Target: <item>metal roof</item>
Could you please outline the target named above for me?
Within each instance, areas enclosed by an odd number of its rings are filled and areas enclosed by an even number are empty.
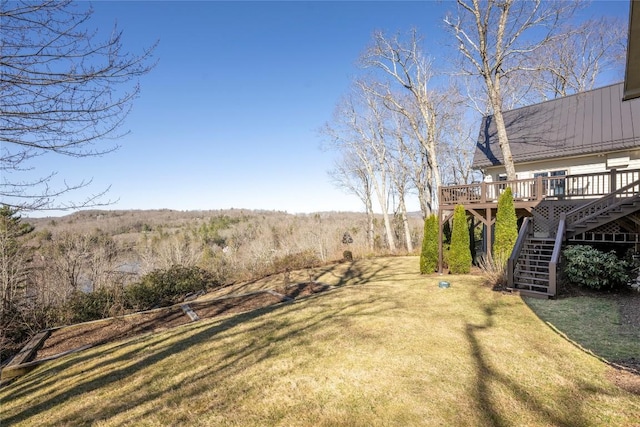
[[[601,153],[640,147],[640,98],[623,102],[623,83],[616,84],[508,111],[503,112],[507,134],[515,163],[577,156],[586,154]],[[473,163],[474,169],[503,164],[503,157],[498,141],[495,123],[492,116],[486,116],[482,122]]]

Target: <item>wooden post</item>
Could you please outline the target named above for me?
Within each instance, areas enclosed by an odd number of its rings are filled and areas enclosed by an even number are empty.
[[[536,199],[541,201],[544,197],[544,190],[542,176],[537,176],[536,179],[535,185],[536,191]]]
[[[610,170],[610,193],[612,193],[616,191],[617,189],[617,170],[614,168]]]
[[[441,275],[443,272],[443,229],[442,214],[442,210],[439,206],[438,211],[438,223],[439,231],[438,240],[439,244],[438,265],[438,271]]]
[[[487,186],[485,181],[482,181],[481,184],[481,203],[486,203],[487,195]]]
[[[486,229],[485,238],[487,239],[486,243],[487,251],[487,255],[488,259],[492,259],[492,221],[491,208],[486,208]]]

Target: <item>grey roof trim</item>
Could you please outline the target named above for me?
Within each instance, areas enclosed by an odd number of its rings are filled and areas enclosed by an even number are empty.
[[[640,0],[630,0],[629,21],[629,29],[627,41],[627,50],[625,74],[624,95],[624,100],[628,100],[640,97]]]
[[[503,115],[513,157],[515,163],[530,161],[571,157],[586,154],[602,153],[624,149],[640,147],[640,99],[622,102],[623,90],[623,82],[589,91],[576,94],[504,112]],[[472,167],[479,168],[503,164],[503,157],[499,145],[493,116],[488,116],[483,119],[477,143]]]

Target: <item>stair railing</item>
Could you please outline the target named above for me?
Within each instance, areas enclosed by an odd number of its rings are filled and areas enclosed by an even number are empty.
[[[560,262],[561,253],[566,231],[566,214],[561,212],[557,231],[556,233],[553,251],[549,265],[549,281],[548,294],[555,296],[557,287],[557,267]]]
[[[511,254],[507,262],[507,281],[508,287],[512,288],[514,286],[515,278],[515,267],[519,257],[522,249],[530,234],[531,230],[531,226],[532,222],[530,217],[525,217],[521,226],[519,232],[518,236]]]
[[[574,225],[597,217],[606,211],[622,204],[627,201],[632,197],[639,198],[639,190],[630,191],[633,187],[640,186],[640,180],[637,180],[605,196],[584,205],[577,207],[566,214],[566,224]]]

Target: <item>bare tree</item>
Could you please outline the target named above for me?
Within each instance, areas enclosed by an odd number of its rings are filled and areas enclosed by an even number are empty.
[[[141,273],[146,274],[157,269],[168,269],[174,265],[180,265],[190,267],[198,265],[205,251],[205,243],[199,239],[194,237],[190,231],[168,233],[161,231],[149,236],[144,235],[141,240],[139,254],[141,265]]]
[[[410,125],[406,115],[390,109],[390,114],[394,121],[389,130],[390,136],[390,141],[394,144],[395,156],[400,156],[409,172],[408,177],[410,184],[407,188],[407,194],[411,191],[416,191],[423,218],[427,216],[432,210],[434,202],[433,181],[433,171],[429,165],[428,156],[427,152],[422,143],[415,137],[414,128]],[[415,107],[412,102],[408,101],[404,103],[406,113],[413,111],[412,115],[419,128],[423,128],[421,115],[417,112]],[[404,98],[398,95],[399,99]]]
[[[148,72],[152,66],[150,59],[154,46],[138,55],[129,54],[123,49],[122,33],[115,28],[105,40],[98,39],[98,32],[87,29],[92,10],[69,0],[56,1],[42,0],[35,2],[3,0],[0,4],[1,41],[0,58],[0,153],[0,196],[5,204],[25,210],[59,209],[99,204],[102,192],[83,201],[63,203],[58,199],[68,192],[88,185],[90,181],[52,187],[52,180],[58,171],[39,171],[40,179],[25,179],[23,173],[32,169],[30,160],[48,153],[74,157],[96,156],[110,152],[118,148],[110,140],[124,135],[121,128],[140,90],[137,78]]]
[[[353,96],[348,98],[337,107],[334,123],[325,125],[323,132],[329,139],[337,150],[350,152],[356,156],[370,178],[382,212],[389,249],[395,253],[396,246],[388,210],[388,193],[389,185],[386,166],[387,147],[386,142],[385,114],[389,111],[381,104],[380,99],[367,89],[369,85],[363,81],[357,81],[354,85]]]
[[[389,148],[389,154],[386,159],[386,164],[393,187],[395,193],[398,199],[398,209],[405,239],[406,248],[409,253],[413,253],[413,245],[410,225],[408,219],[408,213],[406,203],[406,198],[410,188],[412,174],[412,163],[411,154],[407,148],[411,145],[407,141],[411,137],[405,133],[407,128],[406,124],[407,118],[396,112],[392,112],[387,131],[389,134],[388,140]]]
[[[447,113],[443,121],[442,132],[439,154],[439,165],[441,166],[443,181],[448,185],[456,185],[469,184],[475,180],[480,178],[478,172],[473,170],[471,166],[473,161],[475,149],[477,126],[474,120],[470,120],[469,116],[463,111],[463,104],[461,99],[459,102],[449,104],[451,108]],[[456,96],[459,92],[457,91],[446,96],[452,97]]]
[[[455,36],[463,59],[462,73],[472,76],[478,76],[482,81],[496,125],[498,138],[508,179],[512,180],[516,179],[514,164],[502,114],[505,94],[520,85],[523,72],[539,72],[540,66],[532,60],[534,54],[555,40],[562,22],[566,22],[577,7],[575,2],[555,2],[539,0],[526,1],[510,0],[457,0],[458,14],[456,18],[448,16],[444,20]],[[517,84],[510,84],[510,80],[515,80]]]
[[[437,105],[434,101],[434,91],[428,88],[433,75],[431,62],[423,53],[420,46],[421,40],[414,28],[410,33],[408,42],[401,40],[399,36],[387,37],[383,32],[376,32],[371,46],[366,50],[361,59],[364,66],[382,71],[389,80],[373,85],[369,85],[366,89],[382,100],[387,108],[404,115],[423,151],[422,159],[426,162],[427,175],[426,188],[418,188],[419,192],[427,192],[419,195],[422,203],[426,204],[423,209],[423,215],[428,216],[437,200],[437,190],[441,183],[437,154],[437,129],[439,122]],[[407,92],[408,96],[399,96],[394,86]]]
[[[364,204],[367,217],[367,244],[370,251],[374,251],[374,215],[372,199],[373,195],[372,180],[366,169],[351,150],[345,147],[345,151],[341,151],[341,157],[330,172],[330,175],[335,185],[357,196]]]
[[[556,38],[553,43],[547,44],[540,53],[541,73],[537,89],[543,98],[557,97],[592,89],[603,72],[610,71],[622,73],[624,68],[627,31],[627,22],[617,18],[601,17],[585,21],[576,27],[567,26],[562,32],[565,36]]]
[[[51,296],[44,298],[48,301],[63,302],[75,292],[84,292],[93,291],[101,287],[113,285],[118,249],[113,239],[104,233],[99,232],[87,233],[75,233],[67,230],[49,241],[45,242],[39,250],[45,274],[43,278],[45,282],[36,285],[40,290]]]

